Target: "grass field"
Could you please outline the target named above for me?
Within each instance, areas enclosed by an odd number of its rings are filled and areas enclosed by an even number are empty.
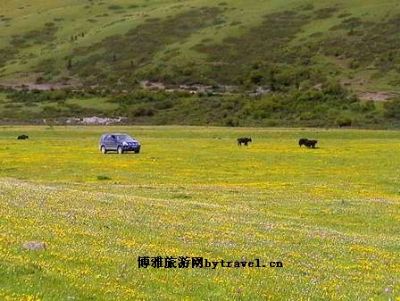
[[[279,129],[180,127],[0,127],[0,300],[7,300],[320,300],[400,300],[400,189],[400,132],[391,131],[288,130]],[[284,268],[144,269],[137,268],[137,256],[200,256],[211,259],[281,261]],[[97,145],[100,134],[106,131],[128,132],[142,141],[142,152],[137,155],[100,154]],[[319,139],[319,149],[298,148],[297,141],[301,137]],[[46,250],[31,251],[23,249],[23,244],[29,241],[46,242]],[[248,148],[236,146],[235,139],[243,135],[251,136],[254,142]],[[31,137],[26,141],[16,141],[16,136],[23,133]]]

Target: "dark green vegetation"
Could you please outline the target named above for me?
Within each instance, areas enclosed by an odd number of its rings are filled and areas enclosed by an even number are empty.
[[[33,90],[39,85],[45,90],[65,88],[76,91],[12,92],[6,89],[0,97],[0,114],[4,119],[16,121],[46,118],[81,117],[96,115],[110,117],[123,116],[133,123],[156,124],[203,124],[241,126],[330,126],[391,127],[399,125],[398,102],[400,75],[399,33],[400,11],[398,2],[370,0],[359,3],[338,0],[313,2],[303,0],[283,1],[231,1],[227,2],[201,1],[139,1],[134,4],[124,0],[105,3],[101,1],[73,2],[67,7],[60,1],[41,3],[40,10],[34,4],[23,7],[6,0],[3,6],[0,54],[0,84],[13,88],[25,83]],[[155,86],[157,91],[146,91]]]
[[[287,90],[294,86],[298,89],[302,81],[308,80],[316,76],[320,78],[320,72],[309,67],[312,54],[308,49],[302,52],[295,48],[288,47],[291,40],[295,38],[296,34],[300,32],[302,26],[309,22],[310,17],[305,14],[300,14],[290,11],[282,12],[266,15],[261,25],[250,29],[239,37],[227,38],[221,43],[215,44],[207,44],[202,43],[196,46],[199,51],[207,54],[210,63],[214,63],[214,67],[209,70],[208,78],[215,80],[213,81],[229,84],[245,85],[249,86],[256,85],[267,85],[272,91],[281,90]]]
[[[65,118],[74,117],[82,118],[90,116],[113,117],[126,117],[125,122],[139,124],[168,124],[246,126],[284,126],[351,127],[388,128],[400,126],[400,101],[396,100],[379,105],[371,101],[361,102],[354,96],[350,94],[337,83],[328,83],[319,90],[312,89],[305,91],[292,90],[285,93],[276,93],[261,97],[251,97],[244,94],[222,96],[203,93],[192,95],[186,92],[178,92],[170,93],[157,91],[137,90],[132,92],[108,94],[106,90],[102,95],[89,90],[85,92],[77,91],[16,91],[5,94],[0,103],[3,118],[3,122],[21,122],[25,121],[36,122],[46,118],[48,122],[59,123],[67,122]]]
[[[152,61],[156,53],[167,45],[183,40],[193,33],[213,24],[219,20],[217,18],[219,10],[215,8],[200,8],[186,11],[175,16],[164,19],[155,18],[149,19],[142,24],[122,35],[117,35],[109,37],[89,47],[74,49],[71,59],[72,61],[76,57],[84,57],[71,65],[70,70],[71,74],[77,74],[87,84],[102,84],[106,86],[111,84],[115,84],[119,79],[126,85],[132,84],[132,80],[137,79],[135,72]],[[148,78],[148,75],[145,73],[141,75],[142,79]]]
[[[367,68],[372,65],[377,70],[375,77],[383,76],[387,72],[394,71],[398,74],[399,70],[400,55],[398,49],[400,42],[399,38],[400,14],[391,17],[387,17],[377,22],[372,22],[356,17],[347,17],[339,24],[330,28],[331,34],[331,39],[323,39],[319,49],[326,55],[337,57],[340,59],[349,60],[349,65],[350,69]],[[396,85],[400,85],[400,79],[398,76],[391,84]]]

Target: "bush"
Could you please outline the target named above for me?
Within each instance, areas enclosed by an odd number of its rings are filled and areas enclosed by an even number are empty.
[[[129,112],[129,117],[150,117],[154,115],[155,114],[155,110],[152,108],[143,107],[139,107],[135,109],[134,110]]]
[[[338,117],[336,121],[336,125],[338,125],[340,127],[349,127],[351,126],[353,122],[351,118],[347,116],[341,116],[339,117]]]
[[[384,103],[384,116],[388,118],[400,120],[400,99],[397,99],[392,101]]]
[[[234,127],[239,126],[239,121],[235,118],[227,118],[225,121],[225,126]]]
[[[47,99],[53,101],[65,100],[67,97],[67,92],[63,90],[55,90],[57,91],[53,91],[47,92]]]

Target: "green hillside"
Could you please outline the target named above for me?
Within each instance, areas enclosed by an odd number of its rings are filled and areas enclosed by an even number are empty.
[[[322,125],[317,119],[330,120],[323,125],[339,124],[341,119],[354,118],[353,124],[366,125],[396,124],[400,110],[397,105],[387,105],[385,101],[398,98],[400,78],[399,68],[400,54],[397,50],[400,45],[400,3],[394,0],[334,1],[273,0],[269,1],[240,0],[219,2],[204,0],[170,1],[96,1],[51,1],[37,0],[29,1],[3,0],[0,4],[0,84],[7,88],[25,85],[33,89],[92,88],[96,98],[101,98],[92,111],[73,96],[75,107],[40,102],[28,109],[19,96],[2,101],[0,95],[0,107],[4,117],[18,119],[22,115],[32,119],[45,116],[51,117],[83,115],[91,113],[110,115],[102,106],[110,107],[109,100],[115,101],[115,94],[137,90],[150,87],[177,92],[201,91],[210,96],[218,94],[221,99],[240,94],[240,110],[213,110],[217,117],[205,120],[200,115],[208,116],[210,112],[196,111],[197,120],[190,119],[189,123],[237,124],[239,119],[246,125],[272,125],[283,118],[275,114],[277,110],[292,122],[286,124]],[[119,110],[111,110],[113,114],[140,117],[136,122],[168,123],[176,122],[166,110],[174,106],[180,121],[184,107],[180,102],[190,101],[189,108],[203,105],[188,95],[173,96],[179,100],[157,108],[143,104],[131,95],[129,105],[118,106]],[[309,99],[317,99],[319,109],[313,112],[304,109],[310,104],[298,106],[300,96]],[[366,108],[342,108],[355,97],[363,101],[374,101]],[[252,104],[250,99],[244,99],[253,93],[262,98],[267,104]],[[258,111],[257,116],[243,116],[243,105],[251,111]],[[340,86],[344,91],[331,94],[333,86]],[[280,105],[288,108],[289,112],[279,110]],[[162,111],[162,117],[156,113],[148,110]],[[278,98],[290,100],[288,105]],[[232,121],[226,120],[228,115],[234,116]],[[327,116],[317,118],[321,112]]]

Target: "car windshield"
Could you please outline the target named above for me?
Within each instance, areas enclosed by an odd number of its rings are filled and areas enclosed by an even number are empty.
[[[124,142],[122,141],[129,142],[134,142],[134,139],[127,135],[117,135],[115,136],[118,142]]]

